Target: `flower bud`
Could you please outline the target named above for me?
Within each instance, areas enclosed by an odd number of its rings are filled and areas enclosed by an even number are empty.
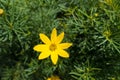
[[[0,9],[0,14],[1,16],[4,12],[4,10],[2,9]]]

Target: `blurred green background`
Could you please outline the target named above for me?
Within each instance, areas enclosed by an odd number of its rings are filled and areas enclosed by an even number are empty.
[[[47,78],[53,75],[57,75],[63,80],[120,80],[120,0],[0,0],[0,9],[4,10],[3,14],[0,14],[0,76],[1,80],[47,80]],[[72,42],[74,45],[67,50],[70,54],[70,58],[66,59],[59,57],[59,61],[58,61],[57,65],[53,65],[49,58],[42,60],[38,60],[38,55],[41,54],[33,50],[33,47],[37,44],[42,43],[39,37],[39,33],[43,33],[49,36],[53,28],[57,29],[59,33],[63,31],[65,32],[65,36],[63,42]]]

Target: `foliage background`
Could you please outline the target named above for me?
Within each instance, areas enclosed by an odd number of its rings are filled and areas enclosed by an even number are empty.
[[[120,0],[0,0],[0,8],[4,10],[4,13],[0,17],[0,72],[0,76],[1,80],[45,80],[49,77],[53,75],[57,75],[63,80],[120,80],[120,42]],[[38,57],[39,53],[33,51],[33,47],[39,43],[43,43],[39,39],[39,33],[43,33],[50,37],[51,30],[56,27],[59,33],[63,31],[65,32],[65,37],[63,42],[72,42],[73,46],[67,51],[70,53],[70,58],[68,59],[59,58],[57,65],[52,64],[49,58],[44,60],[39,61],[37,57]]]

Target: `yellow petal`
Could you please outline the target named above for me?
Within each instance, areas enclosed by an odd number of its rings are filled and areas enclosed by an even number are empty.
[[[42,52],[39,56],[38,59],[44,59],[50,56],[50,53],[47,51]]]
[[[42,43],[43,42],[46,44],[50,44],[51,42],[48,37],[44,34],[39,33],[41,34],[39,34],[41,41],[42,39]]]
[[[59,43],[59,48],[64,49],[66,49],[70,47],[71,45],[72,47],[72,43],[61,43],[60,45]]]
[[[57,42],[58,44],[63,40],[64,36],[64,32],[63,32],[57,36],[56,44]]]
[[[57,35],[57,31],[55,27],[52,31],[51,36],[51,40],[53,44],[56,40]]]
[[[39,52],[43,51],[47,49],[48,51],[48,49],[47,45],[41,44],[39,44],[33,47],[34,50]]]
[[[46,79],[49,80],[51,80],[51,78]]]
[[[58,55],[62,57],[67,58],[69,57],[69,54],[64,50],[59,50]]]
[[[52,51],[51,58],[51,59],[54,65],[57,63],[58,59],[58,54],[53,52]]]

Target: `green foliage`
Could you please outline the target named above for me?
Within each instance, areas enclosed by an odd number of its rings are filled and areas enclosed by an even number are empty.
[[[0,8],[4,10],[4,13],[0,17],[0,72],[0,76],[1,80],[45,80],[49,77],[53,75],[57,75],[63,80],[120,80],[120,23],[120,0],[0,0]],[[69,59],[64,59],[60,57],[57,65],[53,65],[50,58],[42,60],[38,60],[38,55],[41,53],[34,52],[33,47],[37,44],[42,43],[39,38],[39,33],[43,33],[49,36],[51,32],[54,27],[57,28],[58,32],[59,33],[63,31],[65,32],[65,37],[63,42],[72,42],[73,46],[67,50],[70,54]]]

